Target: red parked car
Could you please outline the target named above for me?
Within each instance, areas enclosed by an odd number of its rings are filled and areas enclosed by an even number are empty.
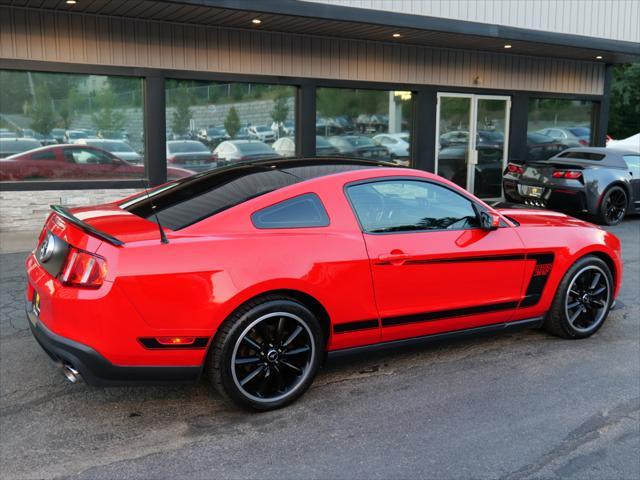
[[[37,180],[89,180],[112,179],[141,179],[144,175],[144,165],[133,165],[100,148],[87,145],[74,145],[70,144],[41,147],[0,159],[0,181]],[[168,168],[168,176],[172,179],[183,178],[195,172],[179,168]]]
[[[72,209],[53,207],[35,251],[27,258],[27,310],[33,334],[45,350],[62,364],[68,377],[99,385],[196,380],[204,373],[225,398],[243,407],[260,410],[278,408],[296,399],[309,387],[326,354],[384,344],[537,326],[564,338],[585,338],[600,329],[619,291],[622,278],[620,242],[612,233],[560,213],[522,209],[495,210],[451,182],[429,173],[372,162],[324,159],[267,160],[241,163],[166,184],[151,191],[110,204]]]

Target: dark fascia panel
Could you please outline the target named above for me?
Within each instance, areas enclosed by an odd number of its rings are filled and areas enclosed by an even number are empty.
[[[543,31],[452,19],[341,6],[291,0],[164,0],[165,3],[178,3],[263,13],[322,19],[326,20],[365,23],[393,27],[477,36],[498,39],[563,46],[616,53],[640,59],[640,43],[599,38],[577,35]]]

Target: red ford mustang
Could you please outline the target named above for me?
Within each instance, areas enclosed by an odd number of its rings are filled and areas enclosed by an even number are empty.
[[[426,340],[471,333],[540,326],[564,338],[585,338],[600,329],[620,288],[622,273],[619,240],[611,233],[560,213],[521,209],[495,210],[453,184],[430,173],[369,162],[331,159],[295,159],[243,163],[185,178],[112,204],[72,209],[53,207],[35,251],[27,258],[27,310],[33,335],[72,381],[80,377],[95,385],[197,380],[204,372],[227,400],[246,408],[265,410],[280,407],[296,399],[309,387],[326,353],[419,339]]]

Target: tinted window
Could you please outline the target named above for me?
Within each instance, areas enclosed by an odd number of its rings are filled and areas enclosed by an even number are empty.
[[[402,232],[424,230],[459,229],[473,228],[478,226],[476,214],[471,201],[447,188],[430,182],[407,180],[392,180],[350,186],[347,191],[364,231],[371,233]]]
[[[282,202],[254,213],[251,218],[253,223],[256,228],[266,229],[273,228],[295,228],[318,227],[324,227],[329,225],[329,218],[319,197],[315,194],[306,194]]]
[[[34,160],[54,160],[57,158],[56,157],[55,153],[51,150],[46,150],[41,152],[32,154],[31,158]]]
[[[588,152],[574,151],[567,151],[569,152],[564,152],[559,155],[559,157],[564,158],[580,159],[585,160],[599,161],[605,158],[606,155],[602,154]]]
[[[236,145],[239,150],[244,153],[250,154],[259,153],[269,153],[273,154],[274,150],[266,144],[261,142],[250,142],[252,143],[236,144]]]
[[[638,155],[626,155],[623,157],[629,168],[633,168],[637,169],[640,168],[640,156]]]
[[[200,152],[210,152],[205,145],[199,142],[195,141],[184,141],[186,142],[169,143],[168,148],[170,153],[177,153]]]

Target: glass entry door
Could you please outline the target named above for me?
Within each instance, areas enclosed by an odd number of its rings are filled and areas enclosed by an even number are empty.
[[[436,173],[461,186],[481,198],[490,199],[500,199],[502,195],[501,178],[507,161],[510,97],[451,93],[438,93],[436,160]]]

